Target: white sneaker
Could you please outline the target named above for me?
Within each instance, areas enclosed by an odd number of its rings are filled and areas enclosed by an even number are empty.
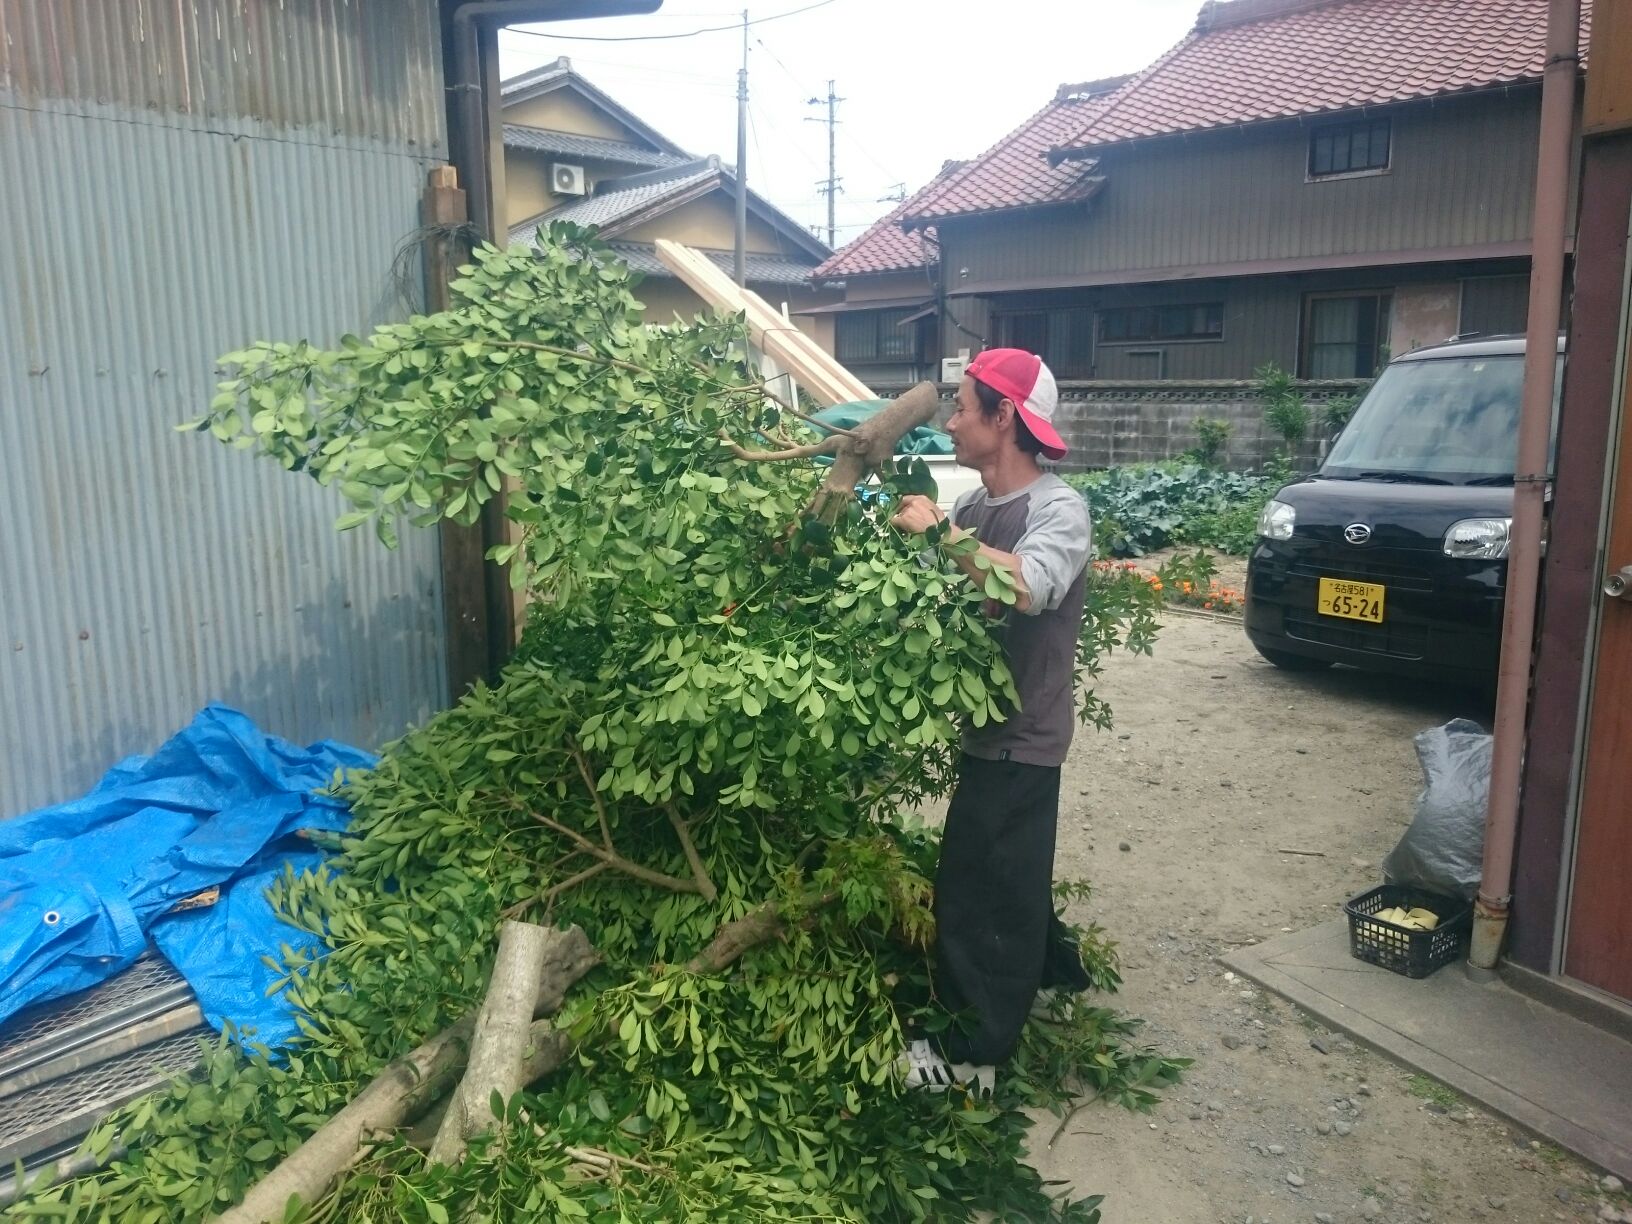
[[[1072,1014],[1071,1001],[1082,994],[1067,987],[1046,987],[1038,990],[1029,1009],[1029,1017],[1034,1020],[1059,1024],[1065,1022]]]
[[[899,1059],[906,1088],[942,1092],[957,1087],[974,1096],[990,1097],[995,1090],[996,1066],[947,1062],[926,1039],[916,1039],[910,1043]]]

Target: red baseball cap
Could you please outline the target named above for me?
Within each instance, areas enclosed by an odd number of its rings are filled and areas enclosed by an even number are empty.
[[[1043,453],[1051,460],[1064,458],[1068,448],[1051,422],[1058,402],[1057,384],[1052,373],[1038,355],[1013,347],[982,350],[965,369],[968,376],[984,384],[1012,401],[1026,427],[1042,445]]]

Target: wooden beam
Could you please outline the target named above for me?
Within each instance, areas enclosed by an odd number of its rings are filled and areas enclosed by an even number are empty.
[[[708,258],[686,246],[663,238],[654,243],[660,260],[710,305],[729,313],[744,313],[752,342],[799,382],[814,400],[824,406],[875,398],[872,391],[753,291],[739,287]]]

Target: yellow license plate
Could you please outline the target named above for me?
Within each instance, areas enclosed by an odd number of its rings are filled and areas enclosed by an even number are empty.
[[[1371,623],[1382,623],[1384,617],[1385,587],[1380,585],[1321,577],[1319,581],[1317,608],[1319,614]]]

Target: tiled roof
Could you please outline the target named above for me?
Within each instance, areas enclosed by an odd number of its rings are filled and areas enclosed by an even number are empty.
[[[922,268],[939,261],[933,228],[921,233],[908,233],[902,227],[902,218],[939,182],[938,178],[899,205],[820,265],[812,275],[817,279],[842,279],[846,277]]]
[[[715,157],[710,157],[601,183],[596,194],[586,196],[510,227],[509,242],[527,244],[534,241],[539,229],[559,220],[598,228],[607,239],[615,238],[619,231],[718,188],[734,189],[734,174]],[[751,189],[748,193],[750,211],[771,224],[800,261],[800,280],[830,253],[825,245]],[[763,280],[778,280],[767,263]]]
[[[929,186],[913,199],[900,222],[918,227],[939,217],[996,211],[1088,199],[1103,183],[1080,164],[1050,165],[1046,153],[1081,130],[1091,118],[1106,109],[1125,77],[1081,86],[1062,86],[1053,100],[984,153]]]
[[[504,124],[503,129],[504,144],[509,147],[588,160],[608,161],[625,165],[659,168],[680,165],[689,159],[672,153],[656,151],[632,143],[515,124]]]
[[[813,262],[810,257],[798,254],[772,255],[746,252],[744,262],[745,279],[749,282],[807,286],[811,275]],[[633,269],[650,277],[673,277],[672,273],[659,260],[652,244],[611,241],[608,245],[616,255]],[[734,273],[734,252],[701,250],[727,274]]]
[[[1127,141],[1427,98],[1539,79],[1543,65],[1548,0],[1232,0],[1205,6],[1193,31],[1057,144],[1067,157]],[[1590,18],[1590,0],[1583,4],[1583,29]]]
[[[552,62],[500,81],[501,96],[512,95],[569,77],[573,72],[569,57],[562,56]]]
[[[574,70],[569,58],[562,56],[549,64],[504,80],[500,84],[501,101],[506,107],[561,88],[573,89],[597,109],[653,145],[684,158],[690,157],[680,146],[669,140]]]
[[[512,228],[511,241],[530,242],[540,225],[559,220],[570,221],[581,225],[608,228],[669,199],[686,193],[718,177],[720,172],[719,162],[709,159],[614,181],[613,189],[586,196]]]

